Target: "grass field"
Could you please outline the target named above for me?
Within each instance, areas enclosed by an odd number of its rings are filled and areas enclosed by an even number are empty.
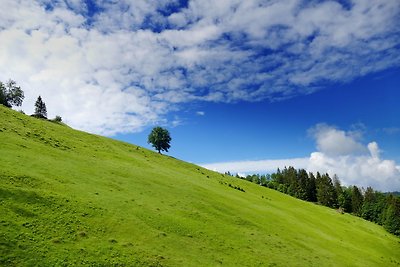
[[[272,190],[206,170],[197,166],[129,144],[71,129],[67,126],[33,118],[0,106],[0,266],[69,266],[73,265],[104,266],[364,266],[400,266],[400,239],[387,233],[382,227],[347,214],[340,214],[331,209],[302,201]],[[245,192],[234,189],[233,185],[242,188]]]

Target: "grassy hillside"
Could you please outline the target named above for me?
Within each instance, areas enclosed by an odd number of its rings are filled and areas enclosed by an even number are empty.
[[[230,178],[143,148],[70,129],[69,127],[29,117],[0,106],[0,266],[65,266],[69,265],[122,266],[148,265],[157,266],[400,266],[400,239],[389,234],[381,227],[358,218],[296,199],[272,190],[237,179]],[[237,190],[231,186],[243,188],[245,192]]]

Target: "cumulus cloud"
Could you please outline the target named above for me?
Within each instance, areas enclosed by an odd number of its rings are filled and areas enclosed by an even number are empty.
[[[356,1],[350,2],[286,0],[278,1],[249,0],[245,1],[232,0],[222,1],[200,0],[180,1],[175,0],[159,1],[97,1],[3,0],[0,12],[0,80],[15,79],[27,94],[23,109],[32,113],[34,101],[40,93],[47,104],[50,116],[61,115],[65,121],[73,127],[92,132],[109,135],[117,133],[138,131],[147,125],[165,120],[167,113],[180,108],[180,104],[195,101],[230,102],[240,101],[283,100],[301,94],[308,94],[324,88],[325,84],[333,82],[345,82],[364,75],[400,65],[400,2],[396,0]],[[321,142],[327,150],[330,138],[342,138],[339,133]],[[330,151],[339,154],[347,151]]]
[[[319,124],[308,131],[315,138],[318,151],[330,156],[336,156],[354,154],[365,152],[366,150],[365,146],[358,142],[357,137],[360,135],[355,132],[346,132],[325,124]]]
[[[344,131],[332,126],[324,124],[319,124],[309,130],[315,140],[318,151],[312,153],[309,157],[289,159],[275,160],[244,161],[204,164],[202,166],[209,169],[221,172],[229,171],[235,173],[262,173],[275,172],[277,168],[282,168],[286,166],[292,166],[298,169],[302,168],[312,172],[329,173],[331,177],[336,174],[344,185],[356,185],[364,187],[371,186],[375,189],[383,191],[393,191],[400,190],[400,168],[395,161],[381,158],[381,150],[376,142],[371,142],[365,145],[359,141],[361,134],[353,131]]]
[[[358,135],[351,132],[346,132],[331,126],[325,125],[318,125],[312,129],[319,151],[311,154],[307,168],[308,170],[313,171],[327,172],[331,175],[337,174],[344,184],[349,185],[371,186],[376,189],[387,191],[400,190],[400,169],[394,160],[381,159],[381,151],[377,143],[373,141],[365,145],[358,141]]]

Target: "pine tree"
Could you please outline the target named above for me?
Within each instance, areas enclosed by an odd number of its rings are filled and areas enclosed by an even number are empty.
[[[309,178],[307,182],[307,197],[308,201],[315,202],[317,202],[317,198],[316,183],[316,179],[313,173],[310,172],[309,174]]]
[[[298,185],[297,176],[297,171],[294,167],[290,166],[287,170],[286,174],[287,192],[289,195],[294,196],[296,197],[297,195]]]
[[[317,174],[317,179],[316,177],[317,187],[317,199],[319,203],[325,206],[333,208],[333,207],[337,207],[337,197],[335,189],[332,183],[332,181],[328,174],[324,174],[321,176],[318,172]]]
[[[306,171],[307,170],[301,169],[298,172],[298,185],[296,197],[297,197],[304,200],[309,200],[307,192],[308,186],[308,175]]]
[[[396,197],[391,194],[387,198],[387,206],[384,212],[383,213],[383,222],[382,222],[385,229],[389,232],[398,236],[400,236],[400,198]]]
[[[352,209],[353,213],[359,216],[361,215],[361,211],[363,203],[363,196],[360,191],[358,187],[357,186],[353,186],[352,191]]]
[[[39,118],[43,118],[47,119],[47,111],[46,106],[41,97],[42,96],[39,96],[35,104],[35,111],[34,116]]]
[[[279,184],[283,184],[284,182],[282,171],[281,171],[279,167],[277,170],[277,173],[274,175],[273,180],[275,182],[279,185]],[[285,168],[286,170],[286,167]]]
[[[335,191],[335,195],[337,208],[339,208],[344,209],[343,203],[344,205],[343,196],[343,189],[341,185],[340,181],[336,174],[335,174],[333,178],[333,183]],[[339,201],[340,200],[342,201]]]
[[[361,211],[361,217],[367,220],[372,221],[376,221],[375,210],[374,212],[375,208],[376,198],[374,190],[370,187],[367,187],[367,188],[364,195],[364,200],[363,205]]]
[[[343,208],[345,212],[350,213],[352,213],[352,187],[344,187],[344,188],[341,195],[338,197],[339,205],[339,206]]]

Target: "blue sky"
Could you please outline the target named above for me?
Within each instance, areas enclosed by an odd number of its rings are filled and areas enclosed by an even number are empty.
[[[302,157],[315,151],[315,140],[309,135],[308,130],[319,123],[325,123],[344,130],[356,130],[362,133],[361,141],[364,143],[375,140],[379,143],[385,157],[394,159],[400,163],[400,108],[398,104],[400,97],[400,69],[393,69],[364,77],[347,84],[329,86],[325,89],[310,95],[299,96],[288,100],[275,102],[266,101],[252,102],[240,102],[231,104],[209,103],[198,103],[194,105],[188,105],[184,110],[171,114],[172,119],[177,116],[180,122],[178,126],[168,127],[173,137],[171,155],[197,163],[205,163],[227,161],[271,159],[292,158]],[[150,147],[146,142],[147,136],[152,129],[149,127],[141,133],[132,135],[115,135],[118,139]]]
[[[57,115],[74,128],[111,137],[147,147],[147,136],[153,126],[161,125],[169,129],[173,139],[169,155],[216,170],[244,173],[269,172],[286,165],[338,175],[344,184],[371,185],[380,190],[400,189],[400,110],[398,106],[400,78],[400,2],[396,0],[357,1],[249,0],[245,1],[177,0],[155,1],[136,0],[108,1],[47,0],[27,1],[3,0],[0,16],[0,80],[14,79],[24,89],[26,97],[22,110],[30,114],[33,110],[33,104],[39,93],[46,103],[50,117]]]

